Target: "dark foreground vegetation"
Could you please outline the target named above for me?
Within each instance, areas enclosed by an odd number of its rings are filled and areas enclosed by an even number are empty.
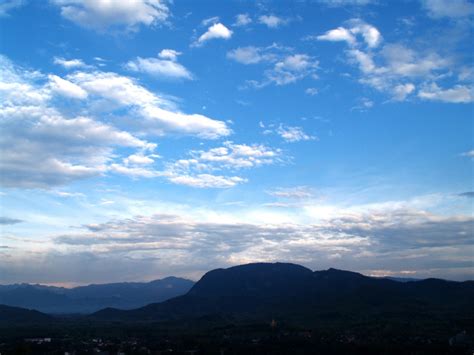
[[[106,309],[89,315],[54,316],[12,307],[0,306],[0,354],[262,354],[473,354],[474,314],[474,282],[450,282],[436,279],[407,282],[371,278],[355,273],[340,270],[312,271],[297,265],[287,264],[253,264],[208,272],[186,295],[133,310]]]

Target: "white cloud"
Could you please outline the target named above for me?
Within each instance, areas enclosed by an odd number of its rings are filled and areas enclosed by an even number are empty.
[[[420,89],[418,93],[418,97],[425,100],[446,102],[449,103],[467,103],[474,102],[474,88],[462,85],[456,85],[453,87],[448,89],[444,89],[440,88],[437,84],[433,82],[432,84],[426,85]]]
[[[301,127],[296,127],[280,125],[276,131],[276,133],[282,137],[285,141],[290,142],[296,142],[303,141],[314,140],[317,138],[316,137],[306,134]]]
[[[79,25],[98,30],[103,30],[114,27],[118,28],[123,27],[130,31],[136,31],[139,25],[144,25],[149,26],[165,22],[169,15],[169,10],[165,2],[160,0],[111,1],[107,0],[52,0],[52,3],[60,7],[62,16],[67,19]]]
[[[463,153],[462,152],[462,156],[471,157],[469,158],[474,158],[474,149]]]
[[[108,171],[108,163],[113,160],[115,147],[128,147],[140,149],[153,148],[150,144],[133,136],[127,132],[120,131],[108,125],[98,122],[86,117],[64,118],[52,109],[46,109],[30,107],[2,107],[0,114],[3,135],[0,144],[1,149],[0,162],[2,173],[1,184],[8,187],[33,188],[48,188],[55,185],[61,185],[80,179],[88,178],[104,174]]]
[[[223,39],[227,40],[231,38],[233,31],[230,30],[225,26],[221,23],[216,23],[211,26],[208,29],[205,33],[201,35],[193,45],[196,46],[200,46],[204,44],[206,42],[213,39]]]
[[[9,270],[6,274],[18,280],[41,279],[43,274],[60,280],[90,282],[97,277],[110,281],[110,277],[117,274],[117,267],[122,268],[118,274],[124,279],[149,278],[156,277],[157,273],[175,274],[205,272],[216,267],[252,262],[287,260],[317,269],[332,267],[355,270],[379,270],[382,263],[385,270],[410,272],[416,277],[452,275],[466,269],[466,278],[472,278],[472,230],[473,216],[451,215],[439,215],[401,205],[391,207],[383,206],[356,206],[344,209],[333,206],[309,205],[297,211],[315,216],[310,223],[286,222],[285,213],[271,212],[267,210],[249,210],[242,216],[229,218],[226,214],[216,211],[191,209],[177,213],[171,211],[137,216],[128,216],[80,226],[70,233],[53,236],[41,254],[30,252],[31,245],[7,259],[0,258],[0,271]],[[90,271],[86,279],[76,279],[85,264]],[[320,219],[323,210],[332,210],[326,218]],[[96,251],[92,256],[90,250]]]
[[[213,17],[212,17],[202,20],[201,23],[204,26],[209,26],[210,24],[214,24],[219,22],[220,19],[219,16],[215,16]]]
[[[56,64],[62,66],[67,69],[71,69],[75,68],[86,67],[86,64],[80,59],[73,59],[67,60],[63,58],[57,57],[55,57],[54,60],[54,64]]]
[[[414,77],[419,76],[426,77],[441,69],[447,68],[450,64],[450,60],[442,57],[435,53],[429,53],[425,55],[421,55],[413,50],[400,44],[388,44],[382,49],[381,54],[385,60],[389,71],[394,74],[406,77]]]
[[[435,100],[447,102],[470,102],[472,98],[472,89],[464,85],[455,85],[452,89],[440,90],[435,81],[444,77],[452,76],[453,66],[453,59],[446,56],[441,56],[432,50],[424,51],[416,51],[401,44],[393,43],[388,43],[379,50],[376,50],[382,38],[378,30],[360,20],[351,20],[347,22],[352,27],[337,31],[332,40],[341,40],[346,41],[349,47],[346,51],[348,62],[356,65],[360,68],[361,75],[359,82],[372,87],[379,91],[388,93],[394,101],[403,101],[414,92],[416,87],[422,88],[418,93],[417,97],[428,100]],[[360,34],[369,48],[365,50],[360,46],[360,42],[347,35],[348,30],[354,35]],[[463,66],[459,71],[459,81],[470,74]],[[331,40],[330,30],[325,35],[316,37],[318,39]],[[355,108],[364,108],[360,105]]]
[[[84,99],[88,96],[87,92],[77,85],[69,81],[63,79],[55,75],[49,75],[48,77],[50,81],[50,86],[53,91],[63,96],[80,99]]]
[[[305,93],[308,95],[313,96],[317,95],[319,92],[320,91],[316,88],[312,87],[305,89]]]
[[[267,47],[255,47],[251,46],[245,47],[239,47],[227,53],[227,58],[231,59],[243,64],[271,63],[273,66],[265,70],[264,74],[265,78],[261,81],[251,80],[246,81],[247,86],[257,88],[261,88],[270,84],[281,85],[286,85],[297,81],[309,76],[312,76],[315,80],[317,77],[316,72],[319,66],[319,62],[312,57],[305,54],[288,54],[293,49],[274,44]]]
[[[362,112],[366,111],[374,106],[374,102],[368,98],[364,97],[363,97],[359,99],[357,105],[356,104],[353,108],[352,106],[352,110],[357,110]]]
[[[211,139],[231,134],[226,124],[198,114],[187,115],[176,110],[174,104],[139,85],[132,79],[112,73],[95,72],[73,72],[64,79],[53,74],[45,75],[38,72],[25,71],[4,57],[0,57],[0,124],[3,132],[0,141],[0,167],[2,171],[1,184],[8,187],[33,188],[46,188],[69,183],[81,179],[116,173],[136,177],[171,177],[168,173],[150,168],[157,156],[153,151],[157,145],[93,118],[94,113],[99,109],[97,117],[102,117],[104,111],[110,114],[122,115],[121,119],[134,119],[133,126],[142,136],[173,132],[189,134]],[[90,112],[88,117],[73,114],[75,107],[58,99],[62,96],[81,99],[80,112]]]
[[[233,25],[237,27],[244,26],[246,26],[253,22],[252,21],[251,17],[248,14],[244,13],[245,14],[240,14],[236,15],[236,19],[234,24]]]
[[[88,92],[89,95],[97,96],[99,98],[106,99],[121,107],[128,107],[135,110],[141,116],[146,120],[139,123],[149,134],[162,135],[169,132],[194,135],[208,139],[214,139],[220,137],[229,135],[231,131],[223,121],[215,120],[200,114],[187,114],[174,110],[170,110],[174,107],[169,101],[153,93],[138,84],[130,78],[113,73],[99,72],[78,72],[67,76],[68,79]]]
[[[264,52],[262,48],[251,46],[246,47],[239,47],[235,49],[228,52],[227,54],[227,58],[231,59],[243,64],[256,64],[263,61],[270,60],[274,57],[269,54]]]
[[[246,179],[236,176],[232,176],[230,177],[217,175],[207,174],[197,174],[192,176],[188,175],[169,175],[168,180],[176,184],[194,187],[199,188],[230,188],[236,185],[247,181]]]
[[[179,55],[183,54],[182,53],[172,49],[162,49],[158,55],[159,58],[164,59],[175,61]]]
[[[290,55],[275,63],[273,69],[265,71],[265,74],[268,80],[278,85],[285,85],[302,79],[310,75],[315,76],[316,71],[319,66],[319,62],[306,54],[293,54],[295,55]]]
[[[341,27],[328,31],[322,35],[316,36],[316,40],[331,41],[343,41],[347,43],[351,46],[355,46],[359,44],[356,36],[360,35],[366,44],[370,48],[374,48],[378,46],[382,40],[382,37],[378,29],[373,26],[366,23],[359,19],[354,19],[347,21],[349,28]]]
[[[351,49],[353,50],[348,50],[347,52],[349,56],[354,62],[358,64],[361,71],[366,74],[370,74],[374,72],[375,72],[376,67],[372,58],[372,55],[357,49]]]
[[[332,7],[349,6],[363,6],[377,3],[378,0],[319,0],[319,2]]]
[[[411,83],[405,83],[407,84],[402,84],[396,85],[393,89],[393,100],[398,101],[404,101],[408,95],[412,93],[415,89],[415,85]]]
[[[124,159],[124,163],[127,165],[147,165],[155,163],[153,158],[157,156],[150,155],[149,156],[142,154],[144,153],[140,153],[138,154],[133,154]]]
[[[377,47],[380,43],[382,41],[382,37],[378,29],[373,26],[366,23],[358,19],[348,21],[351,26],[350,32],[354,34],[362,36],[367,45],[371,48]]]
[[[265,25],[269,28],[273,28],[274,29],[279,27],[288,23],[288,20],[274,15],[263,15],[258,18],[259,22],[260,23]]]
[[[160,58],[169,58],[171,59],[148,58],[144,58],[138,57],[134,60],[130,61],[126,64],[126,68],[133,71],[146,73],[152,76],[156,77],[176,79],[186,79],[191,80],[193,77],[191,73],[182,65],[176,62],[176,58],[179,53],[172,50],[162,50],[159,55]]]
[[[319,40],[326,41],[344,41],[352,45],[356,43],[356,38],[352,35],[351,31],[343,27],[338,27],[338,28],[331,30],[328,31],[322,35],[315,37]]]
[[[314,197],[314,190],[306,186],[296,186],[298,187],[284,188],[278,188],[274,190],[266,192],[270,195],[274,197],[286,199],[298,199],[296,200],[309,199]]]
[[[474,4],[468,0],[422,0],[422,4],[427,11],[429,16],[435,18],[441,18],[445,17],[452,18],[459,18],[466,17],[470,16],[474,14]]]
[[[119,174],[127,176],[133,178],[154,178],[163,176],[162,172],[146,168],[139,164],[134,164],[131,166],[127,165],[123,165],[116,163],[114,163],[109,165],[108,171]]]
[[[241,144],[236,144],[232,142],[225,142],[223,146],[204,151],[200,150],[190,152],[192,158],[179,160],[173,164],[174,167],[188,169],[192,167],[199,169],[217,170],[228,169],[238,169],[256,167],[271,164],[278,162],[281,152],[279,149],[272,149],[264,145],[258,144],[251,145]]]
[[[402,87],[409,91],[411,86],[400,82],[407,78],[420,80],[435,79],[439,72],[449,70],[450,60],[441,57],[435,53],[430,53],[422,55],[400,44],[387,44],[379,53],[380,60],[386,65],[379,66],[375,63],[374,58],[375,54],[371,52],[364,52],[358,49],[352,49],[347,51],[350,61],[358,65],[363,75],[360,82],[373,87],[380,91],[386,91],[392,94],[396,98],[402,99],[407,96],[400,95]]]
[[[239,183],[247,182],[247,179],[237,176],[227,176],[211,174],[211,172],[222,171],[232,171],[258,167],[264,165],[274,164],[281,161],[281,151],[278,149],[272,149],[263,145],[253,144],[255,145],[237,144],[230,142],[225,142],[222,147],[212,148],[207,151],[201,150],[190,151],[191,158],[178,160],[168,165],[166,171],[166,176],[172,183],[183,184],[198,187],[211,187],[220,188],[231,187]]]

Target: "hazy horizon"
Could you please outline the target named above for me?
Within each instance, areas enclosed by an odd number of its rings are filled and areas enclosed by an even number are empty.
[[[0,284],[29,283],[75,285],[152,280],[172,275],[196,280],[209,270],[254,262],[292,262],[318,271],[333,268],[359,272],[366,275],[474,280],[474,92],[473,3],[468,0],[409,0],[405,1],[355,0],[191,2],[148,0],[110,2],[99,0],[6,0],[0,6]]]

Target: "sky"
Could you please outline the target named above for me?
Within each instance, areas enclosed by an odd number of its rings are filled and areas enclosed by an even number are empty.
[[[293,262],[318,270],[334,267],[376,276],[437,277],[458,280],[474,279],[474,134],[473,1],[463,0],[164,1],[158,0],[0,0],[0,283],[38,283],[67,286],[124,281],[147,281],[171,275],[197,279],[210,269],[253,262]]]

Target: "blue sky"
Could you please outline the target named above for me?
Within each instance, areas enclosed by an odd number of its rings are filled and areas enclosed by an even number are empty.
[[[0,283],[31,282],[66,285],[129,280],[147,280],[172,275],[196,278],[209,269],[256,261],[291,261],[316,269],[335,267],[376,275],[466,279],[474,277],[473,160],[473,3],[466,0],[414,0],[410,1],[354,0],[194,2],[190,1],[8,0],[0,2],[0,120],[1,124]]]

